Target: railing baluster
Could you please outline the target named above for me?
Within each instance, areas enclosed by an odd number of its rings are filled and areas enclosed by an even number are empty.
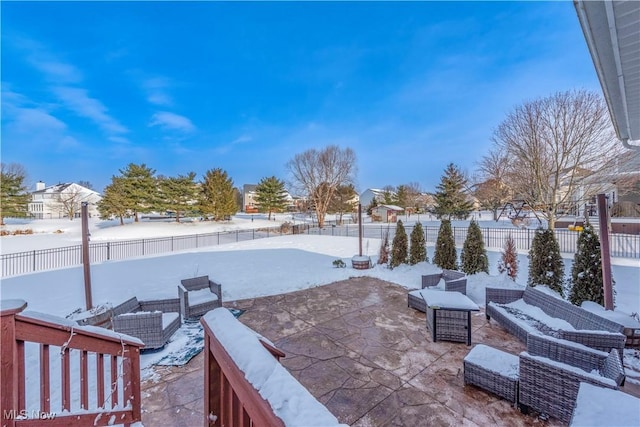
[[[88,369],[88,352],[83,349],[80,353],[80,389],[81,405],[81,409],[89,409],[89,404]]]
[[[100,353],[96,354],[97,362],[96,360],[97,366],[97,408],[103,408],[105,403],[105,399],[104,388],[105,385],[104,380],[104,354]]]
[[[118,395],[119,391],[118,384],[118,368],[117,359],[118,359],[117,355],[111,355],[111,364],[110,368],[111,378],[111,386],[110,393],[111,403],[111,407],[114,408],[118,405]]]
[[[45,344],[41,344],[40,347],[40,405],[42,412],[49,413],[51,408],[50,403],[50,358],[49,345]]]
[[[61,377],[62,399],[62,409],[65,410],[70,411],[70,400],[71,390],[70,381],[70,353],[69,349],[62,349]]]
[[[18,407],[17,409],[21,411],[26,409],[26,386],[25,363],[25,345],[24,341],[19,340],[21,341],[17,341],[17,359],[18,379]]]

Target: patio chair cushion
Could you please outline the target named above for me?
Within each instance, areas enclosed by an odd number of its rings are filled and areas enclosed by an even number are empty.
[[[218,300],[218,296],[208,288],[204,288],[206,289],[202,289],[188,292],[188,297],[190,305],[197,305],[199,304]]]

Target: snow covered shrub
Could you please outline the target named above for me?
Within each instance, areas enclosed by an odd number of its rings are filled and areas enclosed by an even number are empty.
[[[455,242],[453,237],[450,220],[443,219],[441,224],[437,238],[433,262],[441,268],[455,270],[457,269],[457,254],[455,246]]]
[[[391,257],[389,265],[392,269],[397,266],[403,263],[406,263],[408,258],[408,240],[406,232],[401,220],[398,220],[396,228],[396,232],[392,242],[392,246]]]
[[[553,230],[538,228],[532,241],[531,248],[529,252],[529,270],[528,285],[532,286],[541,285],[545,285],[563,296],[564,266],[560,253],[560,249]]]
[[[411,243],[410,248],[409,264],[413,265],[423,261],[428,261],[428,258],[426,248],[426,240],[423,228],[420,222],[417,222],[414,227],[411,233],[410,238]]]
[[[381,243],[378,260],[377,263],[383,265],[387,264],[389,261],[389,251],[390,253],[389,244],[389,231],[387,230],[384,234],[383,239],[382,237]]]
[[[481,272],[489,273],[488,257],[484,245],[482,234],[480,228],[475,220],[472,220],[468,229],[467,234],[461,254],[461,270],[469,275]]]
[[[510,232],[505,240],[505,241],[503,250],[501,254],[501,258],[498,264],[498,271],[502,273],[506,272],[508,277],[515,281],[518,273],[519,263],[517,256],[517,250],[515,242]]]
[[[570,281],[569,301],[574,304],[579,306],[584,301],[592,301],[604,306],[604,296],[602,266],[601,249],[599,239],[591,224],[587,223],[578,238],[577,245],[577,251],[574,257]]]

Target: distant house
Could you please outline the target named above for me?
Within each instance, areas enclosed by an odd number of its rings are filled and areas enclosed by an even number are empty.
[[[386,201],[384,196],[391,196],[391,198],[395,197],[395,192],[385,190],[381,189],[369,188],[360,194],[359,199],[359,203],[365,208],[369,206],[374,198],[375,198],[378,204],[382,204]]]
[[[371,214],[372,221],[381,222],[393,223],[397,222],[397,215],[405,210],[400,207],[393,205],[379,205],[372,209],[372,216]]]
[[[88,212],[89,216],[99,216],[97,208],[97,204],[102,198],[100,194],[94,191],[75,183],[64,183],[46,187],[44,182],[41,181],[36,184],[36,190],[31,193],[31,201],[28,205],[28,215],[33,218],[38,219],[67,218],[69,217],[76,218],[81,216],[81,206],[82,202],[88,202]]]
[[[255,213],[259,212],[259,204],[255,201],[256,193],[256,189],[257,185],[253,184],[243,184],[243,208],[242,210],[246,213]],[[298,197],[295,198],[291,196],[289,192],[286,192],[287,205],[286,210],[290,212],[299,211],[298,207],[303,205],[302,204],[304,200]]]

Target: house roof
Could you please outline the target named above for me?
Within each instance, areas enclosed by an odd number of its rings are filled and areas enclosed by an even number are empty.
[[[100,194],[95,191],[75,183],[60,183],[55,185],[49,186],[41,190],[37,190],[32,192],[31,194],[56,194],[64,192],[68,187],[74,186],[78,188],[80,192],[87,193],[91,193]],[[77,189],[73,191],[78,191]]]
[[[627,148],[640,148],[639,144],[629,144],[629,141],[640,141],[640,1],[592,1],[574,0],[574,5],[599,78],[617,136]]]
[[[373,209],[385,208],[388,210],[399,211],[403,211],[405,210],[401,207],[394,205],[380,205]]]

